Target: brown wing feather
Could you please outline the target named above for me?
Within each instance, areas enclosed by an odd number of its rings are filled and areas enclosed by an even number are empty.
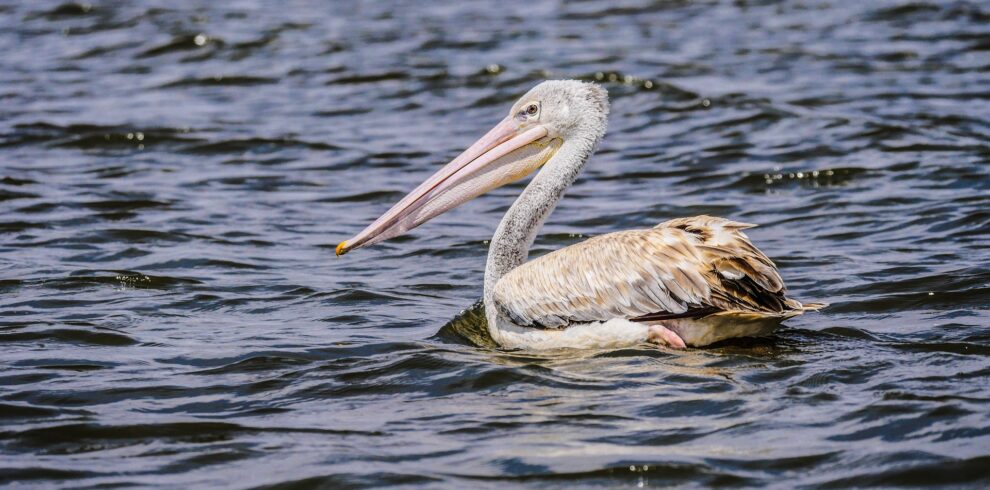
[[[569,324],[623,318],[640,321],[705,315],[720,311],[739,310],[756,312],[779,313],[802,308],[800,303],[786,297],[784,284],[773,262],[754,246],[742,230],[754,226],[708,216],[673,219],[648,230],[633,230],[602,235],[548,254],[514,269],[497,283],[494,293],[496,307],[516,324],[561,329]]]

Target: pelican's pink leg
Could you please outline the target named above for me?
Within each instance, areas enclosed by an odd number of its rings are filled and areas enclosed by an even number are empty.
[[[661,325],[651,325],[648,330],[648,341],[676,349],[682,349],[686,348],[686,345],[682,338],[675,332]]]

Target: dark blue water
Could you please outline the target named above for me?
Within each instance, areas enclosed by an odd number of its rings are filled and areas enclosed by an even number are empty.
[[[406,2],[149,2],[0,3],[0,483],[69,487],[507,488],[942,485],[983,487],[990,484],[990,24],[990,6],[977,1],[623,2],[502,1],[489,4]],[[604,145],[543,229],[534,256],[598,234],[704,213],[760,224],[749,234],[778,264],[795,298],[832,303],[825,312],[794,319],[774,336],[679,352],[650,348],[537,354],[497,351],[482,335],[478,308],[457,316],[480,298],[487,239],[523,183],[500,189],[397,240],[335,259],[335,243],[352,235],[501,118],[513,100],[547,77],[597,80],[610,90],[613,112]]]

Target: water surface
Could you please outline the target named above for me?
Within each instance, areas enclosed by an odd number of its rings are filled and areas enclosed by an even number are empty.
[[[0,437],[0,481],[40,486],[376,488],[392,485],[462,488],[728,485],[733,486],[990,485],[990,60],[990,9],[983,2],[825,1],[788,2],[502,1],[490,5],[416,2],[208,2],[146,1],[79,4],[38,1],[0,4]],[[487,239],[523,183],[500,189],[395,241],[335,259],[335,243],[352,235],[501,118],[518,96],[547,77],[597,80],[611,92],[613,110],[605,143],[538,237],[534,256],[600,234],[703,213],[759,224],[749,235],[777,262],[795,298],[832,303],[825,312],[791,320],[777,335],[680,353],[652,348],[537,354],[498,351],[478,335],[478,309],[457,317],[480,298]]]

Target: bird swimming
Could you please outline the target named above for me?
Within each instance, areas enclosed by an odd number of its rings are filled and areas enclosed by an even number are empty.
[[[605,133],[609,109],[608,92],[597,84],[572,80],[554,80],[538,84],[514,104],[508,114],[495,127],[358,234],[336,246],[337,256],[401,235],[443,213],[496,188],[521,179],[539,170],[501,220],[491,241],[485,270],[483,302],[490,335],[503,348],[538,349],[623,347],[650,342],[672,348],[699,347],[730,338],[770,334],[785,319],[826,306],[817,302],[804,304],[787,296],[785,286],[774,263],[752,243],[743,230],[753,225],[707,216],[673,219],[649,228],[604,234],[552,252],[527,262],[529,250],[540,228],[589,160]]]

